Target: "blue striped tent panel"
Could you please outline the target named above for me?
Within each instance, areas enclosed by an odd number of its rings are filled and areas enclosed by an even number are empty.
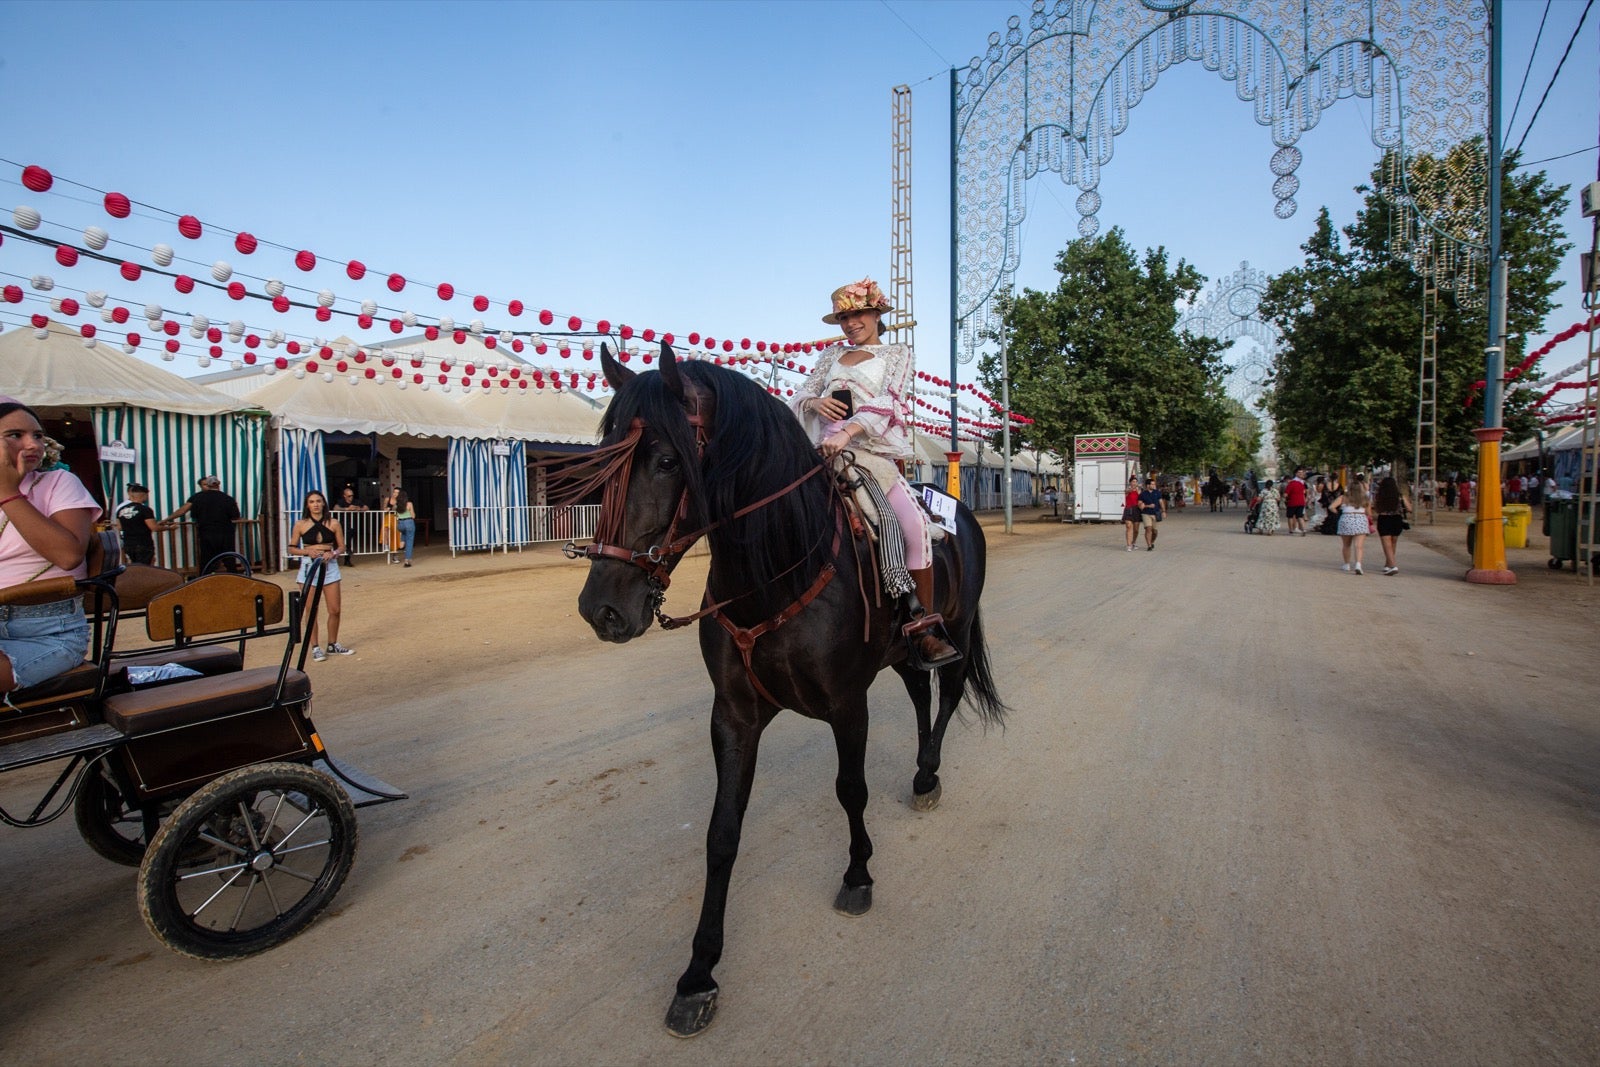
[[[289,531],[302,514],[305,494],[314,490],[326,495],[325,458],[323,435],[320,430],[279,428],[278,454],[279,496],[279,551],[287,553]],[[283,558],[287,567],[286,553]]]

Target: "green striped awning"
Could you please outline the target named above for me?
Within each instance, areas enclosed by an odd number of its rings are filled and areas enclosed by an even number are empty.
[[[244,520],[259,520],[266,506],[265,414],[238,413],[206,416],[169,413],[143,408],[121,406],[92,409],[97,442],[101,449],[119,442],[135,453],[134,463],[100,461],[100,474],[109,509],[125,498],[128,484],[142,483],[151,489],[150,504],[159,517],[174,511],[198,490],[197,480],[210,473],[218,474],[224,490],[236,499]]]

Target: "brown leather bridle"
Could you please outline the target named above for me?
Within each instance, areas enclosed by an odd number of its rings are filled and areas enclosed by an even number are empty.
[[[643,568],[652,592],[651,610],[662,629],[677,629],[705,617],[712,617],[729,633],[740,652],[750,683],[766,701],[779,705],[755,675],[751,661],[756,640],[799,615],[825,589],[837,573],[835,561],[841,548],[845,526],[841,511],[834,506],[833,538],[827,561],[801,597],[755,627],[739,627],[721,610],[755,590],[751,590],[712,604],[708,590],[701,610],[682,617],[668,617],[661,610],[673,570],[692,546],[716,528],[776,502],[828,468],[820,463],[778,490],[706,526],[683,535],[675,533],[689,513],[689,491],[686,484],[661,542],[639,552],[623,545],[627,488],[634,455],[648,425],[641,419],[634,419],[623,439],[596,451],[584,465],[593,469],[581,482],[590,492],[597,484],[604,487],[600,517],[593,542],[581,547],[570,541],[562,549],[567,558],[610,559]],[[686,416],[695,433],[698,460],[704,453],[709,437],[698,403]],[[783,574],[802,566],[809,553]]]

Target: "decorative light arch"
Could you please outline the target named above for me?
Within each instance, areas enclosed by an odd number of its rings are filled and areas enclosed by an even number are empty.
[[[1178,328],[1198,336],[1207,336],[1228,342],[1253,341],[1252,349],[1229,367],[1226,390],[1248,410],[1255,409],[1264,392],[1264,387],[1281,345],[1281,330],[1260,316],[1259,307],[1270,277],[1266,271],[1251,267],[1248,262],[1241,262],[1238,269],[1216,280],[1207,293],[1180,317]],[[1271,452],[1273,435],[1269,426],[1263,442],[1266,449]],[[1271,422],[1263,415],[1263,422]]]
[[[1170,66],[1196,60],[1233,83],[1239,99],[1253,105],[1256,121],[1270,130],[1277,217],[1293,216],[1302,154],[1296,143],[1338,100],[1354,97],[1372,100],[1372,141],[1386,155],[1378,190],[1411,221],[1395,232],[1395,252],[1464,298],[1474,299],[1487,246],[1487,152],[1473,140],[1487,135],[1490,97],[1489,0],[1210,0],[1035,0],[1026,22],[1015,16],[966,67],[952,70],[952,364],[970,361],[993,322],[993,297],[1010,286],[1018,265],[1017,232],[1026,211],[1023,184],[1042,170],[1053,171],[1077,190],[1080,236],[1098,232],[1102,170],[1111,162],[1114,138],[1127,128],[1130,112]]]

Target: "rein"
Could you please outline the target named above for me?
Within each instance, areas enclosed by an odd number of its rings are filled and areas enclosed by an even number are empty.
[[[575,499],[603,487],[601,512],[593,542],[581,548],[571,540],[561,550],[569,559],[612,559],[644,569],[653,594],[651,608],[660,628],[670,631],[711,616],[727,631],[741,655],[749,681],[762,698],[781,707],[756,676],[751,659],[756,641],[801,614],[824,590],[837,574],[836,560],[841,549],[845,524],[836,493],[830,496],[830,510],[833,514],[833,538],[827,561],[799,598],[754,627],[739,627],[724,614],[722,609],[756,591],[749,590],[713,604],[708,588],[701,610],[687,616],[669,617],[661,610],[672,572],[687,551],[703,537],[727,523],[742,518],[787,496],[828,467],[819,463],[783,487],[693,532],[675,536],[678,526],[688,514],[689,493],[686,485],[662,541],[641,552],[624,547],[625,497],[634,455],[646,425],[642,419],[634,419],[623,439],[595,451],[562,479],[573,487],[568,491]],[[697,410],[688,416],[701,456],[709,438],[702,418]],[[809,551],[775,578],[790,574],[812,557]]]

